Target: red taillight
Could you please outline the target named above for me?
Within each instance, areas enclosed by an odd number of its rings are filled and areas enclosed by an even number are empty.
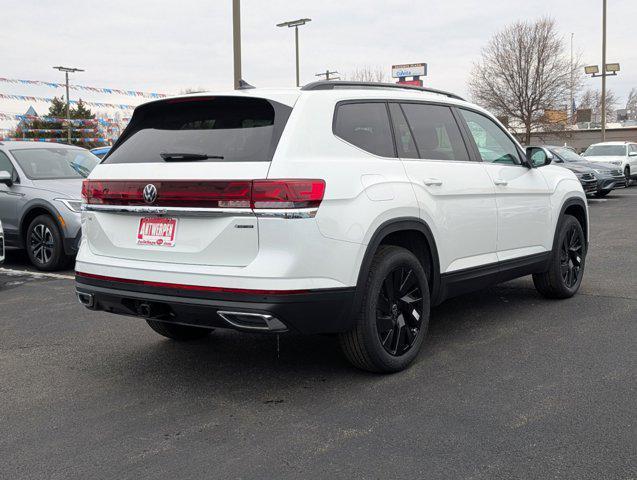
[[[252,186],[250,181],[126,181],[105,181],[93,180],[84,182],[82,193],[84,201],[89,204],[122,205],[147,205],[171,207],[222,208],[250,208],[250,195]],[[154,186],[154,193],[144,195],[144,189],[149,185]]]
[[[323,198],[325,189],[325,182],[322,180],[295,180],[257,180],[253,181],[251,202],[252,208],[258,209],[279,208],[315,208],[319,206]]]
[[[85,180],[82,185],[82,198],[86,204],[176,207],[211,208],[243,208],[264,209],[315,208],[319,206],[324,196],[325,184],[324,180],[293,179],[285,180],[230,180],[200,181],[194,180],[180,181],[150,180],[146,181],[132,180]],[[149,185],[155,187],[145,195],[144,190]]]

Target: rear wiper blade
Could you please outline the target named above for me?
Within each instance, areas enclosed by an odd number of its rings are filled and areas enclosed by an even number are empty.
[[[225,156],[217,155],[211,155],[195,153],[160,153],[160,156],[166,161],[194,161],[210,159],[216,159],[223,160]]]

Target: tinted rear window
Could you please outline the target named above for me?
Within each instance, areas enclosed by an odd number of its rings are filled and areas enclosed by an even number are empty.
[[[137,109],[129,125],[103,163],[134,163],[165,162],[169,154],[203,155],[214,157],[196,161],[238,162],[271,161],[279,139],[291,111],[290,107],[276,102],[255,98],[225,97],[197,97],[193,98],[176,99],[153,103]]]

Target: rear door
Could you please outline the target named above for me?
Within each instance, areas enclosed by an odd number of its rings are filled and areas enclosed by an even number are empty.
[[[497,226],[497,216],[494,187],[482,163],[471,160],[458,124],[450,107],[443,105],[405,102],[389,104],[394,125],[398,154],[402,159],[418,200],[423,220],[436,229],[441,273],[497,263],[496,248]]]
[[[0,219],[2,222],[6,241],[12,243],[16,242],[19,227],[19,223],[17,218],[18,204],[19,200],[23,195],[17,191],[16,185],[10,186],[0,182]],[[7,154],[0,150],[0,171],[7,171],[15,178],[17,178],[15,169]]]
[[[256,218],[250,207],[251,180],[266,178],[277,144],[291,111],[291,106],[261,98],[224,96],[216,97],[180,97],[138,107],[129,125],[102,163],[94,169],[84,189],[86,208],[84,231],[90,249],[94,254],[134,260],[228,266],[244,266],[257,256],[258,249],[258,226]]]
[[[550,250],[553,236],[551,216],[549,187],[540,169],[525,167],[521,161],[521,152],[512,138],[495,122],[483,114],[468,109],[459,109],[473,140],[473,145],[481,159],[495,187],[498,211],[498,233],[497,246],[499,262],[544,252]]]

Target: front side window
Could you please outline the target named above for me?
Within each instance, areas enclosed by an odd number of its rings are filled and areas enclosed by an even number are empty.
[[[6,154],[4,152],[0,151],[0,171],[5,171],[9,172],[12,176],[15,174],[15,170],[10,160]]]
[[[584,153],[584,156],[626,156],[626,145],[606,145],[600,144],[602,145],[590,145]]]
[[[346,141],[372,154],[384,157],[394,157],[395,153],[386,104],[383,102],[349,103],[337,105],[336,118],[334,128],[334,134]]]
[[[436,105],[406,103],[401,105],[413,133],[421,159],[446,160],[455,160],[468,161],[469,157],[458,126],[449,107]]]
[[[502,164],[517,165],[521,163],[517,147],[513,141],[495,122],[483,115],[468,110],[460,109],[478,149],[481,159],[486,162]]]
[[[86,178],[93,169],[99,163],[99,159],[89,152],[83,149],[75,148],[31,148],[27,149],[11,150],[13,156],[26,176],[33,180]]]

